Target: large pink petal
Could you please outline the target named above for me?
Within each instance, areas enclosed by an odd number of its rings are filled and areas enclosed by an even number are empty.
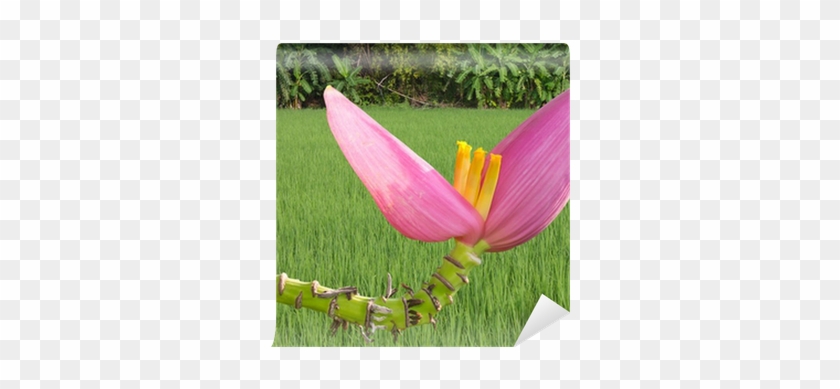
[[[570,98],[568,89],[536,112],[493,149],[492,153],[502,155],[502,161],[497,189],[486,221],[484,238],[491,247],[490,251],[504,251],[528,241],[548,226],[565,206],[569,199],[570,165],[569,131],[570,125]]]
[[[477,211],[430,165],[334,88],[328,88],[324,93],[328,121],[333,134],[349,163],[368,190],[384,216],[395,229],[409,238],[429,242],[443,241],[455,237],[473,245],[479,238],[483,227],[483,221]]]

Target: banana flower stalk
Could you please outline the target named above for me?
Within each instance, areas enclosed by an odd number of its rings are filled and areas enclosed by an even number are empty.
[[[467,284],[470,271],[481,263],[480,254],[508,250],[532,239],[552,222],[569,201],[569,151],[570,99],[568,90],[555,98],[522,123],[488,153],[479,148],[474,151],[466,142],[457,142],[454,181],[451,185],[430,165],[334,88],[328,87],[324,93],[329,126],[346,159],[370,193],[386,220],[401,234],[411,239],[427,242],[439,242],[454,238],[455,246],[427,283],[416,291],[403,284],[404,294],[398,299],[389,274],[385,293],[377,298],[360,296],[355,287],[325,288],[316,281],[307,282],[291,279],[284,273],[277,276],[277,302],[324,312],[333,319],[332,332],[351,323],[360,327],[363,337],[369,341],[371,333],[379,328],[389,330],[396,340],[401,331],[413,326],[429,323],[436,325],[435,318],[442,308],[454,302],[453,297],[462,286]]]

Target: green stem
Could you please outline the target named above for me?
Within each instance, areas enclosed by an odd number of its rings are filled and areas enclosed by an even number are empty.
[[[442,308],[453,303],[453,298],[460,288],[469,282],[467,277],[471,270],[482,263],[478,256],[489,247],[483,240],[472,248],[459,242],[445,258],[442,264],[422,287],[414,290],[406,289],[404,294],[399,297],[392,297],[398,289],[390,285],[386,296],[368,297],[358,295],[355,287],[347,287],[334,289],[322,286],[316,281],[307,282],[288,278],[284,272],[277,277],[276,301],[297,308],[306,308],[325,313],[333,318],[332,333],[342,326],[346,329],[349,323],[359,326],[364,337],[369,341],[369,335],[378,329],[389,329],[396,339],[400,332],[410,327],[430,323],[436,325],[435,318]]]

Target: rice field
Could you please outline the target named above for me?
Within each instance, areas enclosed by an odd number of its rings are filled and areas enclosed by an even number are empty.
[[[284,271],[291,278],[307,281],[316,280],[326,287],[357,286],[361,295],[378,296],[385,292],[388,272],[393,278],[395,286],[401,283],[417,288],[430,277],[453,246],[453,242],[427,243],[408,240],[388,224],[342,154],[328,127],[324,110],[277,110],[277,274]],[[274,346],[405,346],[409,347],[430,346],[513,346],[541,293],[569,309],[569,204],[550,226],[533,240],[506,252],[483,254],[483,263],[470,274],[470,283],[459,291],[452,306],[445,307],[439,315],[437,329],[424,325],[405,330],[396,345],[388,331],[374,332],[372,344],[366,344],[356,327],[329,335],[331,319],[322,313],[278,304]],[[451,182],[458,139],[489,150],[533,112],[524,110],[413,109],[372,107],[364,110],[426,160]]]

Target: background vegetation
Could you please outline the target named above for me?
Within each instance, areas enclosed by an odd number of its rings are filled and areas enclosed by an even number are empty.
[[[362,295],[375,296],[385,293],[388,272],[392,275],[395,284],[404,283],[416,289],[430,277],[453,246],[453,242],[425,243],[407,239],[389,225],[344,157],[329,129],[324,109],[301,110],[277,109],[277,273],[286,272],[290,277],[306,281],[316,280],[328,287],[357,286]],[[509,251],[483,254],[483,263],[470,274],[470,283],[459,291],[452,306],[448,306],[440,313],[436,330],[429,324],[406,330],[395,345],[387,331],[376,331],[372,345],[363,342],[358,327],[329,336],[330,320],[325,314],[278,304],[275,346],[512,346],[542,293],[569,310],[569,212],[570,204],[550,226],[534,239]],[[452,182],[457,140],[465,140],[475,147],[491,149],[534,111],[525,109],[489,110],[446,108],[431,110],[390,107],[367,107],[369,114]]]
[[[330,84],[359,105],[487,108],[538,108],[569,87],[569,50],[566,44],[280,44],[277,49],[277,108],[323,108],[323,89]]]

